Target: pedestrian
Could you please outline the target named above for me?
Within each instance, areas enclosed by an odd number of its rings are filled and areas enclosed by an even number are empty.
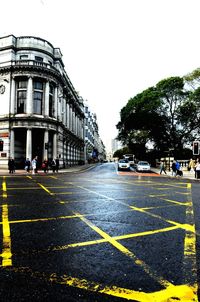
[[[8,165],[9,173],[12,173],[13,174],[15,170],[15,163],[13,158],[11,156],[8,161]]]
[[[176,176],[182,176],[183,175],[181,165],[177,160],[175,164],[176,166]]]
[[[165,174],[167,174],[166,171],[166,170],[165,166],[163,162],[161,162],[160,167],[160,173],[161,175],[163,171]]]
[[[56,163],[56,168],[55,169],[58,174],[59,166],[59,158],[57,157],[55,161]]]
[[[28,174],[30,171],[30,166],[31,164],[29,159],[28,157],[25,161],[25,169]]]
[[[56,169],[56,162],[54,158],[51,163],[51,167],[53,172],[54,173]]]
[[[42,164],[42,168],[45,174],[46,173],[48,172],[48,162],[45,158]]]
[[[37,158],[36,157],[34,158],[33,159],[31,163],[32,167],[32,174],[35,174],[37,170],[36,171],[37,167]]]
[[[176,161],[173,161],[171,168],[172,170],[172,176],[176,176],[177,171],[176,168]]]
[[[197,162],[195,166],[195,173],[196,171],[195,175],[196,174],[195,178],[200,179],[200,162],[198,159]]]
[[[195,172],[194,171],[195,165],[195,161],[192,159],[191,158],[188,164],[188,169],[190,172],[191,173]]]

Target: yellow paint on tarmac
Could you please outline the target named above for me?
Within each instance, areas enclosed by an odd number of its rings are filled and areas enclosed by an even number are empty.
[[[105,239],[112,245],[117,249],[127,256],[131,259],[132,259],[134,263],[142,268],[149,276],[155,280],[160,284],[165,287],[171,286],[175,286],[168,281],[163,279],[157,275],[153,273],[148,265],[143,261],[138,258],[137,257],[135,254],[130,251],[124,246],[106,233],[96,226],[90,221],[78,213],[74,213],[78,215],[79,215],[80,219],[93,229],[96,232]]]
[[[109,295],[137,302],[171,302],[175,301],[184,302],[197,302],[196,288],[192,288],[186,285],[169,286],[168,288],[157,292],[147,293],[119,287],[115,286],[103,286],[103,284],[99,284],[94,282],[89,281],[85,279],[80,279],[69,276],[63,275],[65,276],[57,276],[56,274],[52,274],[49,281],[53,282],[86,290],[93,292]]]
[[[12,266],[12,258],[11,247],[11,243],[10,226],[8,216],[8,206],[5,202],[2,206],[2,220],[3,238],[3,247],[1,256],[2,258],[2,265],[0,265],[4,267],[8,266]],[[5,177],[4,176],[2,185],[3,195],[3,199],[6,199],[7,197],[7,193]]]
[[[158,233],[158,232],[169,231],[181,228],[186,231],[186,235],[184,245],[184,263],[189,264],[196,271],[196,263],[193,257],[196,255],[195,244],[195,228],[190,219],[192,218],[192,202],[188,200],[188,202],[183,204],[188,209],[186,210],[187,222],[182,224],[175,221],[168,220],[158,215],[152,213],[147,210],[128,205],[126,203],[88,189],[82,186],[78,186],[74,184],[75,187],[83,189],[87,191],[98,195],[104,197],[108,200],[116,201],[136,211],[142,212],[147,215],[161,219],[173,225],[171,227],[160,230],[156,230],[138,233],[139,234],[128,234],[120,236],[111,237],[106,233],[96,226],[83,215],[78,213],[72,216],[74,218],[79,218],[103,238],[86,242],[80,242],[65,246],[65,248],[88,245],[91,244],[98,244],[104,242],[108,242],[129,258],[133,260],[134,264],[138,265],[153,279],[160,283],[165,289],[157,292],[148,293],[112,286],[111,287],[107,286],[83,279],[74,278],[70,276],[58,276],[54,273],[50,278],[51,281],[66,285],[84,289],[91,291],[114,296],[117,297],[140,302],[170,302],[174,301],[189,302],[198,302],[197,293],[197,279],[195,274],[193,282],[190,282],[190,278],[189,274],[193,273],[193,270],[186,273],[185,280],[182,285],[175,285],[164,279],[153,272],[152,272],[150,267],[120,243],[117,241],[127,238],[142,236]],[[57,193],[53,193],[40,183],[37,184],[50,195],[57,195]],[[181,203],[171,200],[165,200],[178,205],[183,205]],[[185,188],[185,182],[183,187],[179,185],[170,187],[178,187],[182,189]],[[59,218],[47,218],[47,220],[57,219]],[[170,189],[163,187],[159,189]],[[192,186],[187,185],[187,189]]]
[[[54,193],[50,192],[47,188],[40,183],[37,183],[38,185],[48,193],[51,195],[54,195]]]

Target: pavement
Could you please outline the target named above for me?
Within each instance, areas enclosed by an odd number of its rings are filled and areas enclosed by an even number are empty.
[[[183,176],[172,176],[172,171],[166,171],[167,174],[166,175],[163,171],[161,175],[167,177],[175,178],[180,179],[182,178],[192,180],[200,181],[200,179],[196,179],[195,176],[195,172],[186,170],[187,169],[183,169]],[[158,174],[160,174],[160,169],[158,168],[151,168],[152,171]]]
[[[40,168],[36,174],[34,174],[35,175],[45,175],[49,174],[53,175],[63,173],[74,173],[86,170],[88,170],[97,165],[95,164],[86,164],[84,165],[80,165],[68,167],[64,169],[59,169],[58,173],[56,172],[53,173],[52,170],[50,170],[46,173],[41,169]],[[28,174],[25,169],[16,169],[14,173],[12,174],[9,173],[9,170],[5,169],[0,169],[0,176],[15,175],[33,175],[32,171],[31,170]]]

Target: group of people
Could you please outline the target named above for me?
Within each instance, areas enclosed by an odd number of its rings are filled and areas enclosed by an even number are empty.
[[[188,171],[192,172],[190,173],[195,173],[195,178],[200,179],[200,158],[196,159],[198,160],[190,159],[188,166]],[[171,166],[172,174],[172,176],[183,176],[183,173],[181,164],[176,160],[176,161],[174,160]],[[166,168],[164,163],[162,162],[160,165],[160,173],[161,175],[163,171],[166,175]]]
[[[172,176],[183,176],[182,168],[180,163],[179,162],[174,160],[171,167],[172,171]],[[166,175],[167,174],[166,172],[166,168],[164,163],[162,162],[161,161],[160,168],[160,173],[161,175],[163,171]]]
[[[53,172],[58,172],[59,168],[59,159],[58,157],[55,159],[49,160],[45,159],[42,163],[42,165],[41,167],[44,172],[45,173],[46,173],[50,170],[48,169],[52,169]],[[27,158],[24,163],[24,168],[28,174],[32,169],[32,174],[36,174],[38,172],[39,166],[38,158],[36,155],[32,160],[31,162],[29,158]],[[13,158],[11,156],[8,161],[8,167],[9,173],[14,173],[15,171],[15,162]]]
[[[191,173],[195,173],[195,178],[200,179],[200,158],[197,158],[197,160],[191,159],[190,160],[188,165],[188,169]]]

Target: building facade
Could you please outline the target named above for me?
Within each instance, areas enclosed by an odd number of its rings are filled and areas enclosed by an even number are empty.
[[[84,154],[84,121],[85,117],[83,101],[75,90],[65,70],[60,49],[54,47],[47,41],[37,37],[26,36],[18,37],[11,35],[0,38],[0,139],[1,143],[0,156],[0,168],[6,166],[9,157],[15,158],[16,167],[22,167],[26,158],[33,159],[36,155],[40,164],[45,159],[59,158],[61,166],[72,165],[76,165],[81,161],[85,161]]]
[[[106,156],[106,154],[105,147],[99,135],[99,131],[97,122],[97,118],[96,114],[92,112],[88,105],[86,101],[84,102],[85,120],[85,157],[87,162],[91,162],[104,160]]]

